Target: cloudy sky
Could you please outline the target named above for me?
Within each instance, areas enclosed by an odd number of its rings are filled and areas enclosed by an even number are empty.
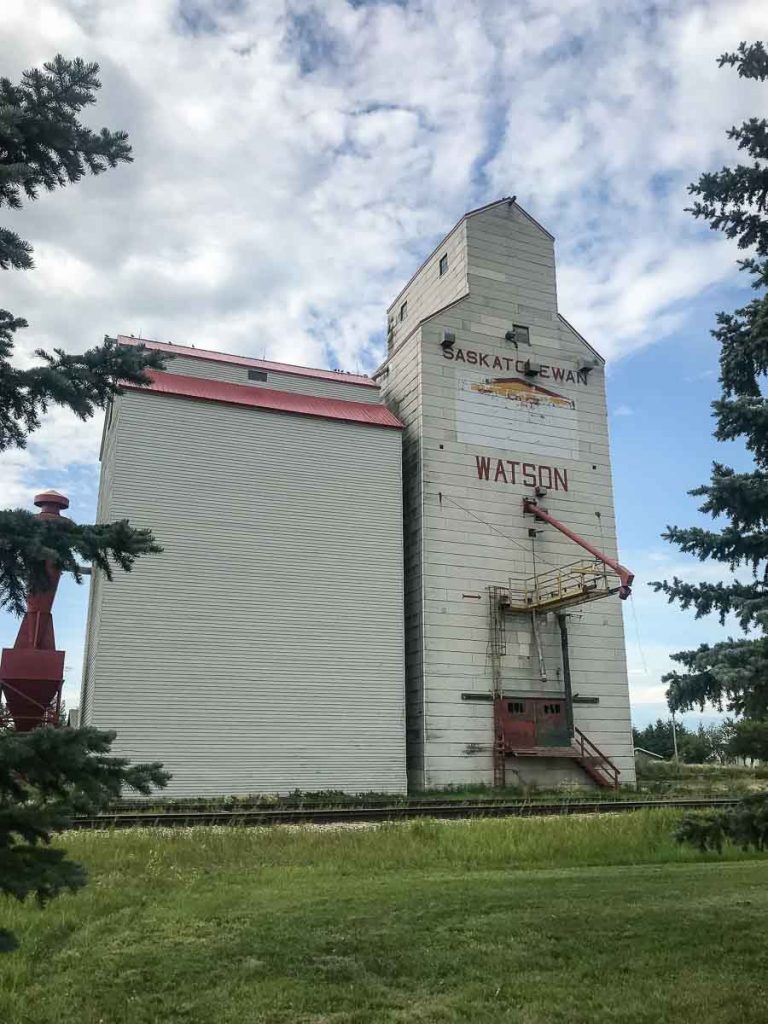
[[[684,492],[705,480],[713,455],[708,406],[716,390],[716,351],[708,333],[715,311],[742,301],[733,247],[685,214],[687,183],[734,156],[724,129],[765,109],[758,87],[715,65],[718,53],[759,37],[766,20],[763,0],[190,0],[2,0],[0,73],[12,78],[58,53],[100,62],[104,88],[87,121],[129,131],[136,162],[42,199],[3,219],[35,246],[36,268],[28,273],[3,273],[0,304],[31,321],[17,352],[21,363],[39,346],[80,350],[118,332],[321,366],[370,371],[382,358],[385,308],[425,255],[465,210],[510,193],[557,236],[560,311],[608,357],[617,505],[623,558],[640,578],[627,621],[633,704],[639,722],[661,707],[669,651],[720,636],[719,626],[668,609],[643,583],[670,572],[700,577],[704,567],[681,558],[658,538],[666,523],[694,521],[696,504]],[[25,452],[5,454],[0,462],[1,503],[26,505],[40,486],[55,486],[71,495],[73,516],[84,522],[94,514],[100,422],[84,425],[54,412]],[[68,651],[67,699],[77,703],[86,594],[68,584],[58,605],[59,641]],[[0,640],[11,642],[16,624],[0,618]],[[740,463],[740,450],[719,453]]]

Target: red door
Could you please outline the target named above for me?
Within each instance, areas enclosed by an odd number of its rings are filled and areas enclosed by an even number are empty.
[[[535,731],[536,727],[535,704],[533,700],[521,698],[503,698],[498,701],[499,718],[503,730],[505,745],[508,749],[516,747],[523,748],[530,748],[536,745]]]

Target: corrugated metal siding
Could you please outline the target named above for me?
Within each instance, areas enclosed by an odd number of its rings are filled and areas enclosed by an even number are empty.
[[[89,593],[86,636],[84,650],[80,702],[80,714],[82,723],[86,724],[92,707],[94,662],[100,626],[102,573],[94,567],[89,582]],[[114,463],[114,443],[119,415],[119,402],[111,401],[107,407],[102,435],[100,480],[96,521],[100,523],[111,521],[109,502],[112,489],[112,474]]]
[[[267,381],[253,381],[248,378],[248,368],[240,365],[185,356],[173,356],[168,358],[166,368],[168,372],[236,383],[259,388],[268,388],[342,400],[377,404],[381,402],[381,395],[377,388],[344,382],[344,373],[338,373],[339,381],[268,370],[264,370],[267,374]]]
[[[120,413],[114,448],[109,516],[128,516],[136,526],[150,526],[164,548],[163,554],[142,559],[133,571],[101,586],[88,724],[119,730],[114,751],[135,760],[160,759],[175,775],[168,793],[183,795],[336,789],[401,792],[405,790],[401,434],[397,431],[129,391],[119,399]]]

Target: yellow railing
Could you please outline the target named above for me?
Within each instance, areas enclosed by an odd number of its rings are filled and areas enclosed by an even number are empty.
[[[556,605],[582,598],[588,599],[605,595],[612,592],[616,584],[605,565],[598,560],[582,560],[540,573],[525,580],[522,589],[516,589],[510,580],[510,606],[533,609],[543,608],[549,605]]]

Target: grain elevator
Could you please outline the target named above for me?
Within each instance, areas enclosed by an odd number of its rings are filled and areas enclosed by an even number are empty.
[[[108,411],[103,440],[99,520],[125,519],[151,528],[164,550],[109,583],[96,571],[92,578],[81,704],[83,724],[117,729],[116,752],[135,760],[162,760],[174,777],[168,792],[173,796],[328,790],[401,792],[462,784],[621,784],[635,781],[620,598],[628,596],[633,574],[618,561],[609,454],[603,360],[557,310],[553,237],[510,197],[465,214],[409,281],[388,309],[387,358],[372,377],[300,367],[177,345],[146,343],[166,353],[167,364],[146,389],[127,388]]]
[[[553,237],[510,197],[464,215],[392,302],[388,314],[388,358],[374,375],[388,404],[405,424],[403,443],[405,533],[407,706],[409,778],[415,788],[472,783],[632,783],[634,770],[626,663],[620,597],[627,596],[632,576],[617,560],[603,360],[558,312]]]

